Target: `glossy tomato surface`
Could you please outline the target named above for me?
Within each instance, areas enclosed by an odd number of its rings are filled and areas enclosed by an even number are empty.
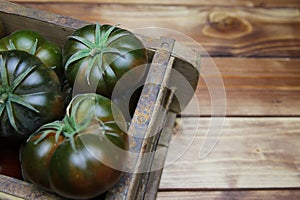
[[[55,44],[47,40],[41,35],[37,32],[30,30],[18,30],[0,40],[0,51],[13,50],[20,50],[25,51],[36,56],[41,59],[45,66],[53,68],[60,78],[63,74],[63,67],[61,49]]]
[[[132,69],[140,66],[142,69],[132,74],[135,78],[140,77],[141,80],[144,76],[146,71],[147,57],[146,49],[140,40],[132,33],[127,30],[117,27],[109,25],[90,24],[76,30],[67,40],[63,49],[63,58],[65,65],[66,77],[72,87],[75,87],[75,92],[80,93],[95,92],[110,98],[115,85],[119,79],[126,73]]]
[[[26,137],[33,132],[39,127],[44,124],[59,118],[63,116],[63,100],[61,96],[61,85],[55,72],[51,69],[44,66],[44,65],[39,58],[24,51],[14,50],[0,52],[0,132],[0,137]]]
[[[124,130],[126,123],[120,112],[114,107],[108,98],[95,94],[85,94],[83,95],[76,95],[68,107],[65,118],[61,121],[56,121],[43,126],[33,135],[29,139],[21,151],[21,161],[22,171],[24,179],[29,181],[40,187],[58,194],[65,198],[74,199],[86,199],[93,198],[103,193],[112,187],[120,178],[122,168],[126,163],[126,158],[124,152],[128,147],[128,137]]]

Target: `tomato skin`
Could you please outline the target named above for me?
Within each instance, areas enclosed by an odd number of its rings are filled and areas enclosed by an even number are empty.
[[[21,166],[24,179],[40,187],[58,194],[63,197],[71,199],[86,199],[93,198],[103,193],[113,186],[119,179],[122,172],[119,167],[125,165],[126,157],[118,155],[111,147],[123,150],[128,150],[128,136],[115,120],[124,120],[121,115],[121,111],[115,110],[113,116],[111,101],[107,98],[94,94],[77,95],[70,104],[67,110],[66,116],[62,121],[58,121],[45,125],[34,134],[28,140],[21,150]],[[91,120],[85,120],[90,117],[92,116]],[[57,141],[54,136],[59,136]],[[118,115],[116,119],[114,115]]]
[[[0,52],[0,112],[0,137],[7,137],[26,138],[40,126],[43,124],[62,117],[64,111],[63,108],[63,101],[60,90],[61,86],[57,76],[53,70],[45,67],[41,60],[35,56],[25,52],[26,51],[13,50],[9,51],[4,51]],[[17,98],[20,102],[15,101]]]
[[[30,139],[26,144],[26,148],[22,147],[21,149],[22,155],[21,160],[30,160],[30,162],[22,162],[22,172],[23,178],[27,181],[34,183],[40,187],[46,190],[50,191],[50,187],[48,178],[49,164],[51,158],[59,143],[62,142],[62,137],[60,137],[58,143],[55,140],[55,133],[53,132],[48,135],[44,140],[37,144],[33,143],[39,138],[40,134]]]
[[[75,138],[76,152],[71,147],[70,143],[65,143],[59,146],[59,147],[55,152],[51,160],[49,175],[51,187],[55,192],[67,198],[74,199],[80,197],[80,199],[87,199],[95,197],[104,192],[113,186],[119,178],[121,174],[121,172],[105,165],[100,162],[88,149],[96,148],[98,151],[105,152],[107,158],[101,158],[104,159],[115,156],[111,155],[96,142],[86,142],[83,144],[81,140],[84,137],[91,141],[98,141],[100,135],[96,134],[84,134]]]
[[[143,78],[146,72],[147,56],[146,49],[140,40],[132,33],[126,30],[108,25],[99,25],[91,24],[76,30],[66,42],[63,48],[63,60],[65,67],[65,75],[70,84],[78,89],[78,93],[96,92],[107,97],[111,97],[112,92],[118,80],[126,73],[130,70],[136,67],[141,67],[145,68],[133,76]],[[94,45],[88,46],[73,38],[81,38]],[[80,56],[72,62],[70,62],[73,56],[81,52],[86,56]],[[100,33],[98,38],[96,33]]]
[[[0,51],[15,50],[20,50],[25,51],[34,55],[41,59],[44,64],[48,67],[54,68],[54,72],[55,71],[59,78],[63,75],[63,70],[62,55],[60,47],[53,43],[47,40],[41,35],[37,32],[29,30],[18,30],[0,40]],[[36,49],[32,49],[36,41],[37,43]],[[14,47],[10,44],[12,43]],[[32,52],[30,51],[35,50]]]

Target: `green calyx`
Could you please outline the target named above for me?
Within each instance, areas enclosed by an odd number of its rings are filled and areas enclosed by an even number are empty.
[[[74,139],[76,135],[85,129],[89,123],[86,123],[86,126],[82,125],[83,126],[79,126],[71,116],[67,116],[61,121],[55,121],[51,123],[46,124],[39,128],[29,139],[33,137],[35,135],[40,132],[43,132],[39,139],[34,142],[35,146],[36,145],[44,139],[51,133],[55,132],[55,142],[58,143],[59,137],[61,135],[62,135],[69,140],[73,149],[76,150],[75,145]]]
[[[79,121],[76,116],[78,112],[79,106],[87,99],[83,98],[76,98],[79,96],[84,96],[79,94],[78,96],[74,97],[70,103],[67,108],[66,116],[64,117],[62,121],[55,121],[51,123],[46,124],[39,128],[29,139],[39,133],[43,132],[39,139],[34,142],[37,144],[47,137],[51,133],[55,132],[55,142],[58,143],[59,137],[61,135],[70,142],[71,146],[72,146],[73,150],[76,150],[74,138],[79,134],[83,133],[87,133],[98,132],[104,134],[106,134],[105,124],[113,122],[103,122],[96,117],[95,113],[91,113],[92,109],[88,111],[84,116],[84,118]]]
[[[35,65],[33,66],[28,67],[25,71],[20,74],[11,82],[10,83],[7,68],[4,63],[4,61],[2,55],[0,55],[0,78],[1,76],[0,83],[0,117],[3,113],[5,109],[6,110],[10,124],[17,132],[21,133],[21,132],[17,126],[17,124],[13,113],[14,109],[13,104],[17,104],[23,106],[32,111],[39,113],[39,111],[17,94],[14,93],[17,88],[27,77],[36,67]]]
[[[86,39],[82,37],[76,36],[71,36],[68,38],[76,40],[77,42],[81,43],[87,47],[87,49],[84,49],[80,50],[71,56],[70,57],[67,61],[65,67],[67,67],[72,63],[84,58],[89,57],[90,59],[88,63],[86,74],[88,84],[90,84],[91,74],[93,67],[97,67],[100,74],[105,75],[105,71],[110,67],[108,64],[104,64],[104,61],[103,56],[106,54],[116,54],[122,57],[122,55],[120,51],[116,48],[109,47],[111,43],[120,38],[129,35],[129,33],[125,32],[121,34],[119,34],[115,37],[110,37],[112,32],[114,31],[116,27],[115,26],[111,26],[108,30],[103,33],[102,33],[100,25],[97,22],[95,30],[95,41],[93,42]]]

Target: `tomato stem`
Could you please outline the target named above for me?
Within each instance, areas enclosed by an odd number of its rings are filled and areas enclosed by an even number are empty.
[[[94,104],[97,100],[97,95],[91,97],[90,94],[81,94],[74,97],[69,104],[66,110],[66,114],[64,118],[60,121],[56,121],[51,123],[46,124],[39,128],[33,135],[40,133],[44,131],[42,135],[39,139],[35,141],[35,145],[36,144],[43,140],[49,133],[56,132],[56,137],[55,141],[58,142],[59,135],[63,135],[65,139],[69,141],[74,151],[76,151],[75,140],[76,135],[85,132],[87,133],[92,130],[101,130],[103,135],[107,134],[113,136],[117,136],[110,132],[105,129],[110,128],[106,125],[115,122],[113,121],[103,122],[96,116]],[[90,101],[90,105],[88,110],[86,110],[87,114],[82,118],[75,116],[78,114],[78,110],[82,103],[86,103],[86,101]],[[0,108],[1,111],[1,105]]]
[[[129,35],[128,31],[123,33],[118,33],[116,37],[111,34],[116,30],[116,26],[100,26],[98,22],[95,26],[94,41],[91,41],[85,38],[78,36],[73,35],[68,38],[73,39],[82,44],[86,46],[87,49],[80,50],[68,58],[65,67],[68,67],[72,63],[84,58],[89,57],[91,58],[88,63],[86,72],[87,82],[89,86],[91,84],[90,80],[93,73],[93,68],[97,67],[98,70],[101,75],[105,75],[105,73],[110,66],[109,64],[105,64],[105,59],[103,58],[105,54],[115,54],[121,57],[125,57],[117,48],[109,47],[113,42],[125,36]],[[109,27],[107,28],[101,28],[103,27]]]

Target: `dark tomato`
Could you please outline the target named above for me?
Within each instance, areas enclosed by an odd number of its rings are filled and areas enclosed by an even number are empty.
[[[120,78],[127,72],[136,67],[140,67],[144,70],[135,71],[132,75],[135,79],[138,77],[143,78],[146,72],[147,56],[145,47],[139,39],[132,33],[124,29],[109,25],[91,24],[78,29],[69,37],[64,46],[63,51],[63,58],[65,65],[65,75],[71,86],[75,88],[74,92],[77,94],[91,92],[100,94],[110,98],[114,87]]]
[[[61,49],[55,44],[47,40],[41,35],[37,32],[29,30],[18,30],[0,40],[0,51],[13,50],[20,50],[25,51],[36,56],[41,59],[45,66],[53,68],[57,74],[60,79],[63,74],[63,67]]]
[[[46,123],[62,117],[64,111],[63,108],[63,100],[61,94],[61,86],[57,76],[53,70],[44,66],[44,65],[39,58],[24,51],[14,50],[9,51],[4,51],[0,52],[0,137],[18,137],[25,138],[31,134],[42,125]]]
[[[32,135],[24,146],[21,151],[21,159],[22,171],[24,179],[29,181],[40,187],[58,194],[66,198],[73,199],[86,199],[93,198],[103,193],[113,186],[119,179],[126,160],[126,156],[125,151],[128,147],[127,135],[124,131],[126,123],[120,112],[111,102],[108,98],[95,94],[84,94],[75,96],[68,107],[65,118],[61,121],[56,121],[42,126],[36,133]]]

